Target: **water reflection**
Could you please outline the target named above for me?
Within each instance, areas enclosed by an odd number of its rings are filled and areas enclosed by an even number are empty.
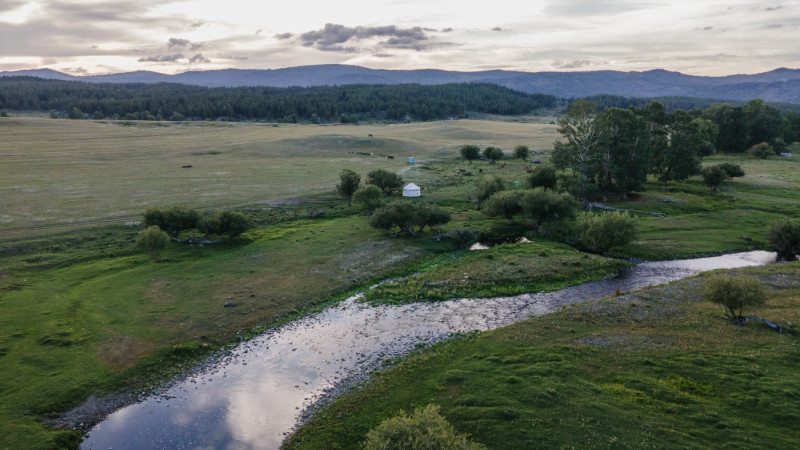
[[[684,278],[705,270],[761,265],[775,261],[775,253],[750,252],[710,258],[640,264],[613,279],[563,289],[555,292],[486,299],[462,299],[436,303],[373,307],[360,304],[353,298],[313,316],[292,323],[242,344],[211,367],[173,386],[162,394],[119,410],[92,430],[82,447],[86,449],[128,448],[147,449],[165,448],[188,449],[251,448],[276,449],[300,419],[302,409],[345,379],[363,376],[387,358],[404,355],[421,342],[430,343],[447,338],[451,333],[493,329],[535,315],[545,314],[568,304],[611,295],[618,289],[626,291]]]

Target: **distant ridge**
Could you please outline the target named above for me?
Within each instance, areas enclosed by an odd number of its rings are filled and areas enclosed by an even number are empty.
[[[270,70],[229,69],[205,71],[191,71],[173,75],[144,71],[92,76],[74,76],[47,69],[0,72],[0,76],[30,76],[42,78],[91,82],[122,83],[158,83],[165,82],[210,87],[266,86],[277,87],[361,84],[404,84],[413,83],[430,85],[459,82],[487,82],[529,93],[551,94],[560,97],[582,97],[605,94],[629,97],[653,97],[674,96],[746,101],[757,97],[772,102],[800,103],[800,69],[781,68],[759,74],[716,77],[700,77],[660,69],[640,72],[600,71],[574,72],[533,72],[501,71],[459,72],[429,69],[421,70],[380,70],[348,65],[313,65]]]

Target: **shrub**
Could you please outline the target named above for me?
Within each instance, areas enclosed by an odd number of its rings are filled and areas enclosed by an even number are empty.
[[[719,165],[720,168],[726,172],[728,179],[732,179],[736,177],[741,177],[745,176],[745,172],[738,164],[732,163],[727,163],[727,162]]]
[[[719,165],[707,167],[702,170],[703,184],[711,188],[712,192],[716,192],[718,188],[728,177],[728,173],[721,167]]]
[[[364,450],[476,450],[485,448],[482,444],[470,442],[465,434],[457,434],[451,425],[440,415],[438,406],[431,404],[424,408],[417,408],[412,415],[407,415],[404,411],[397,416],[383,421],[380,425],[368,432],[364,446]]]
[[[385,195],[390,194],[392,190],[402,187],[403,182],[401,177],[394,173],[384,169],[377,169],[367,173],[365,184],[374,185],[380,188]]]
[[[469,247],[473,244],[478,241],[479,233],[470,230],[464,229],[458,229],[451,231],[448,235],[456,248],[459,249],[465,249]]]
[[[702,295],[704,300],[720,304],[726,307],[732,316],[733,320],[738,323],[743,323],[744,319],[743,312],[745,308],[750,308],[759,306],[763,304],[765,299],[764,292],[760,282],[750,277],[721,275],[716,275],[709,278],[705,284]]]
[[[158,257],[161,251],[166,247],[169,242],[169,237],[167,233],[163,231],[157,226],[151,226],[139,232],[136,242],[137,248],[147,253],[152,257],[154,261],[158,261]]]
[[[768,158],[770,156],[775,154],[775,153],[771,146],[765,142],[760,143],[753,146],[748,150],[748,154],[753,157],[764,159]]]
[[[778,255],[778,259],[782,260],[791,261],[795,260],[800,252],[800,219],[784,218],[772,223],[769,227],[767,233],[767,237],[770,243],[776,248]]]
[[[501,216],[509,220],[512,224],[515,223],[513,216],[518,214],[522,211],[522,207],[520,203],[520,199],[523,193],[522,191],[501,191],[494,194],[485,202],[485,206],[483,212],[490,217]]]
[[[443,225],[451,220],[450,213],[438,207],[422,203],[407,201],[396,201],[388,205],[377,209],[368,220],[369,225],[375,228],[383,230],[388,232],[397,227],[400,232],[416,236],[415,227],[419,227],[419,233],[427,226],[431,228],[437,225]]]
[[[367,185],[356,190],[353,196],[353,200],[357,205],[361,205],[362,208],[370,214],[384,204],[383,193],[376,185]]]
[[[460,148],[460,153],[463,158],[467,160],[471,165],[471,161],[479,158],[480,154],[480,148],[476,146],[472,145],[465,145]]]
[[[202,219],[198,225],[199,230],[206,234],[226,235],[233,240],[238,237],[243,233],[253,228],[254,224],[247,216],[239,212],[233,211],[222,211],[207,216]]]
[[[513,152],[513,156],[524,160],[525,158],[526,160],[529,155],[530,151],[528,147],[524,145],[518,145],[514,148]]]
[[[496,177],[488,177],[477,182],[475,189],[475,194],[476,208],[480,210],[482,203],[496,193],[504,190],[505,186],[502,180]]]
[[[620,245],[624,245],[635,239],[637,233],[635,219],[627,213],[614,211],[599,214],[583,213],[580,217],[577,224],[578,242],[583,248],[596,253],[605,253]]]
[[[181,231],[192,229],[197,227],[200,219],[199,213],[195,210],[187,209],[183,207],[176,206],[163,210],[152,208],[148,208],[144,214],[144,224],[148,226],[157,226],[173,237],[178,237]]]
[[[541,187],[547,189],[556,189],[558,178],[554,167],[550,166],[539,166],[534,169],[532,173],[526,180],[527,187],[532,188]]]
[[[577,205],[574,199],[568,194],[560,193],[540,187],[526,192],[521,196],[519,200],[524,216],[533,222],[537,230],[544,222],[562,222],[574,219]]]

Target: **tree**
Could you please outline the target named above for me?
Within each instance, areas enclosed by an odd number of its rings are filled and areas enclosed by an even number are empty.
[[[96,120],[101,120],[105,118],[102,112],[98,110],[95,110],[93,114],[93,119]]]
[[[367,173],[366,184],[374,185],[380,188],[385,195],[389,195],[393,190],[402,187],[403,181],[399,175],[384,169],[377,169]]]
[[[526,186],[533,189],[534,188],[541,187],[547,189],[555,189],[557,186],[557,182],[558,178],[554,167],[550,166],[539,166],[532,170],[534,171],[526,178]]]
[[[705,283],[702,295],[704,300],[720,304],[727,308],[732,317],[730,318],[736,323],[743,323],[746,321],[743,315],[744,309],[749,308],[753,308],[764,304],[765,300],[764,292],[760,282],[750,277],[744,276],[739,276],[715,275],[707,279]]]
[[[418,227],[420,232],[427,226],[431,227],[449,222],[451,216],[446,211],[434,206],[412,201],[396,201],[392,203],[377,209],[368,220],[369,225],[388,232],[392,230],[396,227],[399,228],[398,234],[402,232],[416,237],[415,227]]]
[[[156,263],[160,253],[167,245],[170,239],[167,233],[163,231],[157,226],[149,226],[149,227],[139,232],[136,241],[137,248],[149,254]]]
[[[353,195],[353,200],[357,205],[361,205],[363,209],[371,215],[373,211],[384,205],[383,193],[376,185],[367,185],[355,191]]]
[[[794,261],[800,253],[800,219],[784,218],[771,223],[768,229],[767,234],[768,239],[772,246],[776,248],[779,260]]]
[[[527,191],[520,197],[519,201],[523,215],[533,222],[535,228],[538,229],[546,222],[559,223],[574,219],[575,213],[576,203],[570,195],[565,193],[556,193],[555,191],[546,189],[542,187]]]
[[[410,416],[401,411],[398,416],[385,420],[375,428],[369,431],[362,447],[366,450],[479,450],[486,448],[481,444],[472,442],[468,439],[466,434],[457,434],[452,426],[439,413],[439,406],[430,404],[424,408],[417,408]]]
[[[487,158],[490,162],[490,164],[494,164],[498,160],[502,159],[504,155],[503,151],[499,148],[490,146],[485,148],[483,152],[483,156]]]
[[[348,199],[348,206],[352,204],[353,194],[355,193],[359,186],[361,179],[360,175],[349,169],[344,169],[340,174],[340,183],[336,187],[339,194]]]
[[[528,158],[530,151],[528,147],[524,145],[518,145],[514,148],[513,152],[513,156],[520,159],[524,160]]]
[[[166,232],[171,236],[177,238],[182,231],[196,228],[200,219],[200,215],[197,211],[178,206],[163,210],[152,208],[148,208],[144,214],[144,224],[150,226],[157,226]]]
[[[702,170],[703,184],[711,188],[712,192],[716,192],[718,188],[728,177],[728,173],[719,165],[707,167]]]
[[[523,193],[522,191],[502,191],[496,193],[486,200],[483,211],[485,214],[491,217],[501,216],[507,219],[514,225],[514,216],[518,214],[522,211],[522,207],[520,203],[520,199]]]
[[[592,252],[603,254],[609,252],[615,247],[626,244],[634,240],[637,234],[635,220],[628,213],[615,211],[598,214],[584,213],[579,217],[577,227],[579,245]]]
[[[588,205],[588,188],[590,171],[596,163],[597,157],[597,148],[600,143],[599,135],[594,116],[597,106],[582,99],[579,99],[568,107],[566,116],[558,120],[557,130],[565,140],[554,141],[554,150],[552,154],[552,161],[555,168],[559,170],[569,170],[580,178],[580,195],[585,209]]]
[[[775,154],[774,150],[772,149],[770,145],[765,142],[761,142],[761,143],[754,145],[748,150],[748,154],[753,157],[762,159],[766,159],[770,156]]]
[[[708,136],[704,135],[704,124],[684,111],[679,110],[670,118],[667,128],[667,146],[658,148],[658,152],[653,153],[651,169],[651,173],[657,175],[659,180],[664,184],[672,180],[685,180],[691,176],[701,172],[701,165],[700,154],[704,144],[708,140]]]
[[[245,214],[235,211],[222,211],[207,216],[202,219],[198,225],[199,230],[206,234],[226,235],[231,239],[235,239],[245,232],[255,227],[253,223]]]
[[[69,120],[70,119],[84,119],[86,118],[82,111],[78,108],[77,107],[73,107],[70,111],[68,115]]]
[[[476,146],[472,145],[465,145],[460,148],[460,153],[462,157],[468,161],[471,166],[472,160],[478,159],[480,155],[480,148]]]
[[[597,150],[596,171],[593,175],[593,184],[606,201],[610,197],[626,199],[628,192],[641,189],[646,179],[650,166],[650,151],[648,135],[648,124],[644,117],[638,115],[631,109],[608,108],[597,117],[600,142]]]
[[[475,199],[478,211],[480,209],[482,203],[494,194],[505,189],[503,181],[499,178],[492,176],[482,179],[476,183],[475,192]]]
[[[473,244],[478,241],[479,233],[471,230],[465,229],[456,229],[447,234],[452,241],[456,249],[465,249],[469,247]]]

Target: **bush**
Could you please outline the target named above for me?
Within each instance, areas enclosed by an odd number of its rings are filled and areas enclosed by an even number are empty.
[[[745,308],[750,308],[759,306],[763,304],[765,300],[764,292],[760,282],[750,277],[721,275],[715,275],[706,280],[702,295],[704,300],[720,304],[726,307],[732,316],[733,320],[738,323],[743,323],[744,319],[743,312]]]
[[[748,150],[748,154],[753,157],[764,159],[768,158],[770,156],[775,154],[775,153],[771,146],[765,142],[760,143],[753,146]]]
[[[528,147],[524,145],[519,145],[514,148],[513,152],[513,156],[524,160],[525,158],[526,160],[529,155],[530,151]]]
[[[702,170],[703,184],[711,188],[712,192],[716,192],[718,188],[728,177],[728,173],[721,167],[719,165],[707,167]]]
[[[469,247],[473,244],[478,241],[479,233],[470,230],[464,229],[458,229],[451,231],[448,235],[451,240],[456,248],[457,249],[465,249]]]
[[[383,193],[376,185],[367,185],[355,191],[353,195],[353,200],[357,205],[361,205],[362,208],[370,214],[384,204]]]
[[[396,201],[388,205],[377,209],[368,220],[369,225],[375,228],[383,230],[388,232],[397,227],[400,232],[416,236],[415,227],[419,227],[418,232],[422,232],[426,226],[432,228],[435,226],[445,224],[451,220],[450,213],[438,207],[422,203],[410,201]]]
[[[745,172],[738,164],[732,163],[723,163],[718,166],[726,172],[728,179],[732,179],[736,177],[741,177],[745,176]]]
[[[367,173],[365,184],[370,185],[374,185],[380,188],[384,195],[389,195],[393,189],[397,189],[402,187],[403,181],[399,175],[384,169],[377,169]]]
[[[541,187],[547,189],[556,189],[558,178],[554,167],[550,166],[539,166],[534,169],[532,173],[526,180],[526,187],[533,188]]]
[[[152,208],[148,208],[144,214],[144,224],[148,226],[157,226],[173,237],[177,237],[182,231],[196,228],[200,219],[200,215],[197,211],[178,206],[163,210]]]
[[[467,160],[471,165],[471,161],[479,158],[480,154],[480,148],[476,146],[472,145],[465,145],[460,148],[460,153],[463,158]]]
[[[488,177],[477,182],[475,189],[475,194],[476,208],[480,210],[482,203],[496,193],[504,190],[505,186],[502,180],[496,177]]]
[[[522,211],[522,207],[520,201],[523,191],[501,191],[492,195],[485,203],[483,213],[491,217],[501,216],[509,220],[512,224],[515,223],[514,216],[518,214]]]
[[[791,261],[795,260],[800,252],[800,219],[785,218],[774,222],[769,227],[767,233],[767,237],[770,243],[775,247],[778,254],[778,259],[782,260]]]
[[[198,225],[199,230],[206,234],[227,235],[230,239],[234,239],[238,237],[243,233],[253,228],[254,224],[247,216],[239,212],[233,211],[222,211],[210,215],[203,218]]]
[[[468,441],[466,434],[457,434],[451,425],[438,412],[438,406],[431,404],[423,409],[418,407],[411,416],[402,411],[400,415],[383,421],[380,425],[368,432],[364,446],[365,450],[474,450],[486,448],[481,444]]]
[[[538,186],[537,188],[526,192],[521,196],[519,202],[525,217],[534,222],[535,228],[537,229],[546,222],[552,222],[557,223],[574,219],[575,215],[576,202],[569,194],[559,193]]]
[[[598,214],[584,213],[580,216],[577,226],[578,242],[583,248],[596,253],[607,253],[615,247],[626,244],[634,240],[637,234],[635,220],[628,213],[615,211]]]
[[[136,244],[137,248],[147,253],[152,257],[154,261],[158,261],[158,257],[160,253],[167,245],[170,239],[167,233],[163,231],[157,226],[150,226],[144,230],[140,231],[137,237]]]

